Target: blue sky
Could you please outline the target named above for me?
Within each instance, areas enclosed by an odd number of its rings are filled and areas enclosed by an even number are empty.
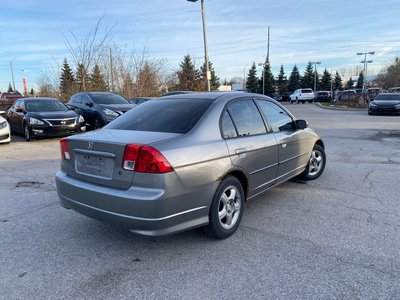
[[[270,60],[273,72],[276,76],[282,63],[288,77],[295,63],[302,73],[308,61],[321,61],[318,70],[339,71],[343,74],[349,70],[361,70],[363,57],[357,56],[357,52],[375,51],[375,55],[367,58],[374,61],[368,65],[368,74],[376,74],[400,54],[400,6],[398,0],[355,0],[351,1],[299,0],[276,1],[256,0],[238,1],[226,0],[205,0],[209,57],[213,64],[217,75],[222,80],[234,77],[243,77],[243,69],[247,72],[252,63],[265,62],[268,26],[270,26]],[[191,54],[198,66],[203,63],[204,57],[200,2],[193,3],[183,0],[104,0],[66,1],[32,0],[18,1],[2,0],[0,6],[2,14],[0,21],[0,91],[6,90],[11,81],[10,62],[12,60],[17,90],[22,90],[22,78],[24,69],[30,88],[36,88],[38,80],[43,73],[49,72],[66,57],[71,57],[64,43],[69,30],[78,36],[92,30],[100,17],[104,14],[103,25],[112,27],[112,42],[121,48],[136,49],[146,48],[149,56],[166,60],[166,71],[171,72],[177,69],[184,55]],[[258,74],[262,73],[259,66]]]

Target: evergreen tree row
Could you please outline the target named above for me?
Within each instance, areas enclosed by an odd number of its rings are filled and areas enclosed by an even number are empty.
[[[86,91],[107,91],[108,89],[104,76],[101,72],[100,67],[96,64],[89,75],[88,70],[85,69],[84,64],[79,64],[75,72],[73,72],[72,68],[68,65],[67,59],[64,59],[61,71],[60,82],[60,92],[63,98],[67,99],[73,94],[77,92]]]
[[[267,59],[263,66],[262,74],[263,72],[265,75],[263,79],[263,74],[258,78],[256,65],[254,62],[247,75],[246,84],[247,89],[251,92],[259,93],[263,93],[263,83],[264,85],[264,94],[271,96],[276,92],[281,95],[282,95],[288,92],[293,93],[296,89],[303,88],[309,88],[314,89],[314,78],[316,78],[316,90],[331,90],[331,83],[333,90],[353,89],[355,83],[351,77],[343,86],[342,80],[337,70],[333,79],[332,78],[332,74],[325,68],[321,77],[318,73],[314,74],[314,69],[311,63],[308,64],[304,72],[303,76],[301,76],[298,68],[295,64],[288,79],[285,73],[283,65],[281,65],[279,73],[275,80],[271,72],[269,60],[268,62]],[[364,77],[361,71],[357,81],[356,88],[363,88]]]

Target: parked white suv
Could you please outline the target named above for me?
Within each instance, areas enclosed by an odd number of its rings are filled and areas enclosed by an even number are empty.
[[[290,101],[291,105],[293,102],[299,103],[300,102],[305,103],[305,101],[309,101],[309,103],[312,103],[314,100],[314,94],[313,90],[309,88],[304,88],[306,89],[298,89],[291,95],[290,96]]]

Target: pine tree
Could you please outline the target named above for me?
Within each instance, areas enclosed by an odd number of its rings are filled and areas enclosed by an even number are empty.
[[[294,65],[290,76],[288,82],[288,91],[292,93],[297,89],[301,88],[301,79],[299,71],[296,65]]]
[[[281,65],[280,71],[276,82],[279,95],[284,95],[287,91],[287,78],[286,78],[284,70],[283,65]]]
[[[301,82],[301,87],[304,88],[309,88],[313,89],[314,87],[314,71],[311,62],[309,62],[306,68],[303,76]]]
[[[361,71],[358,78],[356,86],[356,88],[361,88],[359,89],[363,88],[364,80],[364,76],[363,71]]]
[[[335,75],[333,89],[336,90],[341,90],[343,89],[342,80],[337,70]]]
[[[29,93],[29,95],[33,97],[34,95],[34,91],[32,87]]]
[[[250,92],[254,93],[258,93],[259,91],[258,78],[257,80],[256,74],[257,72],[255,62],[253,62],[253,64],[248,74],[246,84],[247,89],[251,91]]]
[[[200,76],[200,72],[196,69],[194,63],[193,63],[190,55],[189,54],[185,56],[184,56],[183,60],[180,64],[180,70],[177,71],[178,83],[176,88],[177,90],[188,91],[194,91],[199,89],[199,86],[203,87],[203,84],[198,82]]]
[[[100,69],[100,67],[96,64],[93,69],[91,74],[90,75],[90,90],[92,91],[96,91],[100,92],[103,91],[107,91],[107,85],[105,81],[104,76],[101,72]]]
[[[68,63],[66,57],[63,62],[63,65],[61,70],[60,83],[60,91],[61,95],[64,99],[68,99],[75,91],[75,79],[71,68]]]
[[[220,85],[219,81],[219,77],[216,76],[215,71],[213,65],[211,61],[209,61],[209,70],[211,74],[210,85],[210,90],[218,90],[218,89]],[[205,81],[205,90],[207,85],[206,80],[206,69],[205,62],[204,62],[200,69],[201,73],[201,79],[204,83]]]
[[[76,79],[77,89],[79,92],[84,91],[88,88],[90,79],[89,75],[84,65],[79,63],[76,72]]]
[[[136,81],[137,90],[138,96],[144,96],[151,97],[160,96],[160,84],[157,75],[156,71],[149,63],[145,62],[144,66],[142,67],[137,76]]]
[[[326,67],[325,69],[322,76],[320,83],[320,90],[323,90],[327,91],[331,90],[331,83],[332,79],[331,74],[327,71]]]
[[[8,88],[7,92],[13,92],[14,90],[10,82]]]
[[[351,76],[350,78],[347,82],[346,85],[346,89],[353,89],[354,85],[354,81]]]
[[[262,85],[264,80],[264,94],[270,96],[275,92],[275,80],[273,75],[271,71],[270,64],[268,60],[266,60],[263,66],[263,72],[260,79],[259,84],[260,87],[259,90],[261,92],[263,91],[263,87]]]

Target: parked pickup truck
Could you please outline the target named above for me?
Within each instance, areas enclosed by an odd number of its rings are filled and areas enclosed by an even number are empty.
[[[14,103],[17,100],[24,97],[20,92],[16,91],[14,92],[4,92],[0,93],[0,108],[3,108],[1,110],[5,110],[11,107]]]
[[[292,104],[293,102],[297,103],[301,102],[304,103],[307,101],[311,103],[314,101],[314,93],[312,89],[308,88],[303,88],[305,89],[298,89],[291,95],[290,96],[290,103]]]

